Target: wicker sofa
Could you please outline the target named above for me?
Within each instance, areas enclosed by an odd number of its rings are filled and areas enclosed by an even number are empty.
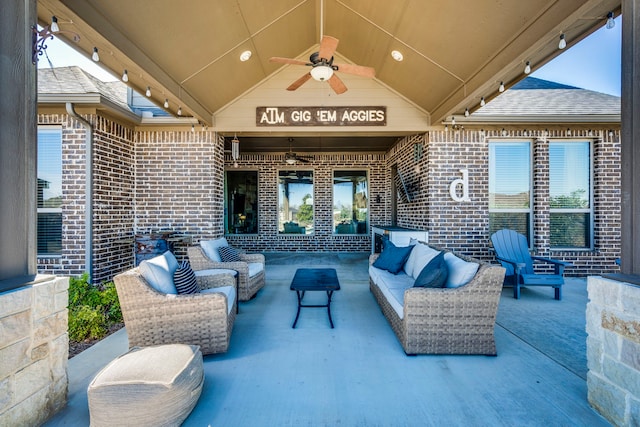
[[[179,295],[162,293],[153,288],[141,273],[138,267],[116,275],[114,279],[128,337],[130,348],[174,343],[198,345],[203,355],[227,352],[237,310],[237,300],[235,286],[235,278],[233,274],[195,275],[201,293]]]
[[[188,258],[193,270],[197,272],[202,270],[217,269],[229,269],[237,271],[238,275],[237,279],[238,285],[238,297],[239,301],[247,301],[254,297],[257,293],[265,284],[265,258],[263,254],[251,254],[239,253],[240,261],[225,262],[220,259],[219,254],[216,253],[215,248],[222,246],[229,246],[225,238],[220,238],[210,241],[201,241],[199,246],[191,246],[187,248]],[[207,246],[206,250],[203,245]]]
[[[419,258],[435,256],[440,249],[419,242],[412,250],[403,270],[395,275],[387,271],[380,270],[373,265],[380,254],[371,254],[369,267],[370,289],[401,344],[406,354],[473,354],[496,355],[494,328],[498,305],[501,292],[505,269],[501,266],[488,264],[472,258],[450,252],[445,253],[444,257],[449,269],[450,276],[467,282],[458,287],[433,288],[413,287],[414,280],[428,260]],[[453,275],[451,269],[467,269]],[[472,274],[471,278],[461,276],[462,272],[468,276]],[[412,270],[408,263],[413,263],[414,269]]]

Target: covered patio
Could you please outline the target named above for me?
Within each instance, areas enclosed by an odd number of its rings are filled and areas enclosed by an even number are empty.
[[[610,425],[587,404],[585,310],[587,301],[586,279],[568,278],[563,301],[553,300],[551,289],[524,289],[521,299],[515,301],[510,288],[503,289],[495,331],[498,356],[406,356],[369,290],[366,254],[341,253],[337,254],[267,253],[266,285],[255,299],[241,305],[227,354],[205,356],[205,384],[199,402],[184,425],[301,426],[417,426],[469,426]],[[88,425],[87,385],[100,368],[127,350],[126,330],[122,330],[69,361],[69,404],[45,426]],[[288,287],[297,267],[325,267],[337,269],[341,290],[335,293],[331,309],[336,329],[330,329],[325,309],[303,309],[296,329],[291,328],[296,309],[296,296]],[[319,294],[305,296],[322,300],[326,296]]]
[[[237,132],[247,141],[247,169],[290,150],[290,137],[300,142],[297,152],[317,153],[318,164],[327,170],[346,158],[345,169],[375,157],[380,193],[369,221],[427,228],[436,243],[489,255],[486,240],[487,215],[479,217],[472,230],[467,220],[477,207],[448,199],[447,188],[464,166],[448,162],[463,142],[485,150],[484,130],[453,135],[444,127],[464,122],[466,114],[524,78],[525,62],[538,67],[559,54],[558,40],[575,43],[603,25],[609,12],[623,15],[622,129],[619,135],[621,184],[613,230],[620,230],[620,274],[610,275],[611,288],[634,289],[640,282],[639,172],[640,146],[640,0],[542,0],[526,2],[434,2],[404,1],[400,7],[390,2],[326,0],[277,1],[197,2],[197,11],[174,2],[116,2],[97,0],[29,0],[8,2],[0,22],[0,220],[4,234],[0,244],[0,319],[8,332],[1,344],[0,419],[35,424],[51,418],[51,425],[87,424],[85,385],[100,367],[127,348],[123,331],[66,364],[66,278],[37,275],[37,85],[33,25],[50,25],[52,15],[61,17],[62,37],[80,36],[79,49],[89,55],[99,45],[102,63],[142,94],[149,88],[153,102],[164,107],[170,118],[130,125],[102,115],[99,105],[77,112],[66,106],[81,136],[95,131],[120,150],[105,168],[122,174],[109,177],[122,188],[123,199],[112,204],[91,197],[87,188],[84,219],[76,224],[78,239],[90,242],[95,206],[109,217],[102,225],[119,218],[127,224],[115,232],[135,233],[135,228],[156,226],[166,209],[184,222],[184,214],[160,196],[174,189],[158,188],[129,197],[130,189],[145,187],[164,178],[163,161],[180,163],[186,147],[199,170],[178,166],[168,179],[184,185],[183,175],[204,177],[189,185],[209,192],[190,192],[201,199],[185,207],[195,213],[198,238],[224,236],[224,172],[232,164],[224,153],[224,140]],[[607,424],[588,404],[585,355],[586,339],[582,318],[587,297],[585,281],[570,279],[561,312],[552,298],[533,292],[516,301],[503,294],[497,327],[498,357],[405,356],[368,291],[363,250],[370,243],[368,235],[343,240],[358,248],[350,254],[335,253],[313,263],[295,250],[317,250],[336,238],[329,230],[320,242],[279,235],[274,224],[265,224],[273,230],[273,240],[288,247],[292,253],[268,260],[267,285],[259,297],[241,306],[228,354],[206,357],[206,390],[187,424],[254,425],[268,424],[353,425],[470,424]],[[257,106],[281,106],[354,105],[375,107],[380,93],[397,95],[389,106],[386,126],[347,129],[336,127],[261,127],[256,121]],[[322,33],[341,39],[335,58],[343,63],[375,67],[377,78],[343,77],[349,92],[341,98],[319,82],[310,81],[297,92],[284,89],[305,71],[268,62],[273,55],[303,60],[316,50]],[[335,330],[328,329],[321,311],[303,313],[297,330],[289,328],[295,301],[288,288],[293,264],[337,265],[344,285],[335,300]],[[397,198],[387,187],[396,164],[410,173],[440,174],[437,189],[423,191],[425,205],[404,205],[392,213]],[[589,372],[599,391],[617,411],[611,419],[633,426],[640,406],[636,396]],[[628,312],[615,311],[605,332],[593,340],[607,344],[610,330],[627,328],[626,319],[639,313],[637,297],[609,297]],[[485,164],[477,163],[471,171],[477,194],[486,194]],[[629,355],[636,354],[640,339],[634,333],[615,338]],[[548,217],[548,186],[538,180],[540,214],[536,219]],[[85,257],[90,270],[95,248],[86,243],[72,249],[72,256]],[[415,134],[435,148],[430,158],[416,156]],[[545,324],[546,316],[522,315],[531,302],[530,313],[568,313],[552,326]],[[257,235],[239,238],[249,250],[273,243]],[[535,130],[535,151],[544,156],[547,132],[543,126]],[[633,357],[631,369],[613,373],[619,378],[637,378],[640,365]],[[254,61],[243,69],[239,57],[252,50]],[[405,49],[404,69],[389,53]],[[99,249],[120,261],[125,258],[104,244]],[[442,234],[444,218],[453,218],[455,225]],[[366,138],[376,141],[375,154],[367,153]],[[87,154],[87,184],[91,188],[91,158]],[[591,133],[586,123],[578,125],[579,136]],[[274,214],[275,198],[262,211]],[[487,134],[496,137],[504,133],[496,126]],[[541,240],[548,243],[548,229],[541,228]],[[398,137],[406,138],[399,150],[393,145]],[[608,228],[607,215],[601,215],[601,227]],[[598,247],[583,252],[599,257]],[[429,216],[423,215],[425,206],[435,207]],[[345,137],[356,144],[343,149]],[[129,263],[133,258],[130,248],[124,248]],[[566,138],[564,125],[555,137]],[[113,181],[103,182],[108,194]],[[203,129],[194,139],[190,130]],[[606,313],[593,312],[597,321]]]

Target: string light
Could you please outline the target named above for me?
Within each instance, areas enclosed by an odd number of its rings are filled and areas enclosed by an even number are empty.
[[[98,48],[96,47],[93,48],[92,60],[95,62],[99,62],[100,58],[98,52]]]
[[[125,69],[121,78],[123,82],[128,82],[129,78],[128,77],[128,71]]]
[[[50,26],[51,33],[52,32],[58,32],[60,31],[58,23],[58,20],[56,16],[52,16],[52,22]]]
[[[503,82],[501,80],[499,87],[499,92],[501,93],[505,91],[505,87]]]
[[[606,29],[613,29],[615,26],[614,14],[611,11],[607,14]]]
[[[468,108],[465,108],[465,112],[464,113],[465,117],[469,117],[470,113]]]
[[[525,66],[524,71],[525,74],[529,74],[531,71],[530,61],[527,61]]]
[[[164,104],[164,108],[169,108],[169,102],[167,98],[165,98]]]
[[[151,97],[151,90],[150,86],[147,86],[145,94],[147,97]]]
[[[180,106],[177,111],[177,115],[180,116],[182,115],[182,111],[181,106]]]
[[[562,49],[566,48],[566,44],[567,45],[564,33],[563,32],[560,36],[559,44],[558,45],[558,49],[562,50]]]
[[[480,104],[481,107],[485,106],[486,102],[485,103],[485,98],[483,97],[481,97]]]

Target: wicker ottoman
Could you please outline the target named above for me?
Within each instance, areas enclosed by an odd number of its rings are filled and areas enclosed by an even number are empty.
[[[181,344],[170,344],[147,347],[136,347],[111,362],[99,372],[88,387],[88,398],[91,426],[178,426],[186,419],[196,404],[201,393],[204,380],[203,359],[198,346]]]

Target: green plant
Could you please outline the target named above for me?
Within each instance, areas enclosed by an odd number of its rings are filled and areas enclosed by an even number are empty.
[[[101,285],[91,285],[89,276],[85,273],[79,277],[71,277],[69,283],[69,316],[68,323],[70,340],[78,342],[90,339],[100,339],[104,337],[112,325],[122,322],[122,316],[115,286],[113,282],[108,282]]]

